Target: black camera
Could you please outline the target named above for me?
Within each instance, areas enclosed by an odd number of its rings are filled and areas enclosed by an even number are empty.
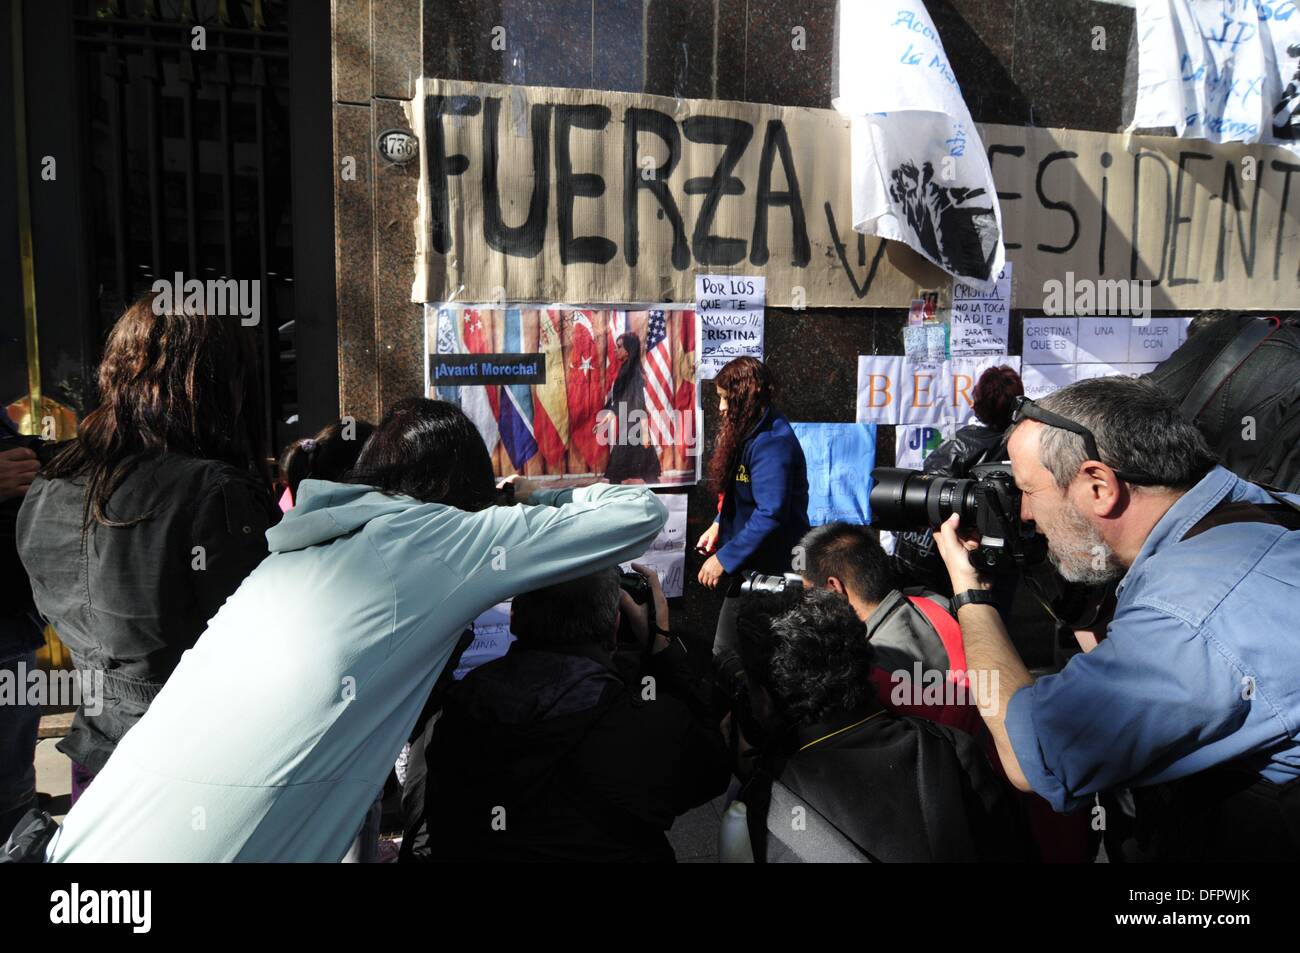
[[[646,605],[648,613],[648,625],[652,633],[657,623],[652,588],[647,578],[638,572],[625,570],[619,568],[619,584],[621,589],[628,594],[637,605]],[[622,643],[634,644],[638,641],[633,634],[625,618],[620,621],[618,641]],[[647,644],[654,643],[652,638]]]
[[[802,589],[804,585],[802,578],[798,574],[788,573],[781,575],[766,575],[752,570],[746,576],[740,587],[740,593],[746,595],[757,592],[780,593],[788,589],[798,588]]]
[[[907,469],[883,467],[872,471],[873,486],[870,492],[871,526],[876,529],[905,531],[936,528],[954,513],[959,515],[961,529],[978,532],[980,546],[970,557],[975,567],[995,571],[1020,570],[1044,561],[1047,551],[1046,538],[1019,519],[1021,494],[1014,481],[1009,462],[983,463],[971,468],[971,478],[954,478]]]
[[[649,581],[641,573],[620,569],[620,588],[629,594],[638,605],[650,604],[653,613],[652,590]]]

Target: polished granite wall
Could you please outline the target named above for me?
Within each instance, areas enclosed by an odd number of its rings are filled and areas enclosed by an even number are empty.
[[[380,131],[406,126],[401,106],[421,74],[474,81],[624,90],[693,98],[718,98],[828,108],[831,100],[834,0],[333,0],[336,241],[341,412],[374,420],[394,399],[421,392],[423,335],[420,306],[410,303],[418,163],[395,167],[378,159],[372,149]],[[926,0],[976,121],[1114,131],[1121,128],[1134,11],[1123,6],[1086,0]],[[767,311],[767,360],[784,383],[784,408],[795,421],[852,421],[858,353],[902,353],[903,312],[891,309],[842,309],[797,312],[774,308]],[[698,629],[711,629],[715,606],[711,594],[689,585],[684,617]],[[710,493],[691,490],[689,531],[692,541],[713,515]],[[712,434],[717,405],[712,388],[704,388],[705,435]],[[882,463],[892,462],[893,428],[881,428]],[[1096,27],[1105,28],[1106,50],[1091,48]],[[506,50],[493,49],[493,30],[504,28]],[[341,176],[347,156],[355,161],[355,180]],[[1045,645],[1037,640],[1029,661],[1044,661]],[[687,576],[691,580],[700,562],[688,549]],[[802,27],[805,49],[793,49],[794,27]]]

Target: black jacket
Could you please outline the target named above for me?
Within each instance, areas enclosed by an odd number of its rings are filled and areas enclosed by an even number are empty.
[[[953,437],[942,444],[927,456],[923,464],[923,472],[961,478],[969,477],[970,468],[984,461],[997,459],[995,455],[1005,438],[1004,432],[978,423],[964,426],[956,430]]]
[[[94,774],[103,767],[120,739],[142,716],[184,652],[196,642],[210,618],[268,552],[265,531],[280,515],[264,483],[226,464],[173,453],[146,459],[133,469],[112,496],[106,509],[111,519],[122,520],[148,514],[148,520],[128,527],[106,527],[92,521],[83,543],[85,480],[36,478],[18,515],[17,544],[38,608],[70,650],[76,669],[104,672],[102,709],[97,715],[78,710],[71,733],[58,748]]]
[[[438,861],[564,861],[609,862],[672,861],[675,857],[664,833],[678,815],[724,792],[730,777],[725,741],[708,714],[706,684],[691,670],[679,641],[653,657],[646,672],[655,682],[619,675],[609,655],[594,647],[560,651],[529,649],[517,642],[504,657],[477,668],[450,689],[425,754],[428,765],[426,814],[432,821],[427,853],[415,859]],[[653,684],[654,700],[645,700],[645,685]]]
[[[920,718],[894,715],[876,704],[832,724],[801,727],[788,747],[795,752],[770,770],[795,796],[821,814],[864,853],[878,862],[935,862],[1024,861],[1035,857],[1025,822],[1008,786],[997,777],[977,741],[967,734]],[[765,855],[768,862],[791,862],[795,856],[779,837],[768,834]],[[751,811],[763,811],[763,784],[759,781],[751,783],[744,796]],[[789,819],[768,816],[768,827],[790,827]]]

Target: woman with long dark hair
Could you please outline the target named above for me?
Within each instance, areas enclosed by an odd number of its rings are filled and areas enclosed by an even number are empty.
[[[149,707],[186,650],[192,646],[220,606],[268,552],[265,533],[277,518],[264,468],[260,466],[262,407],[253,339],[237,320],[176,309],[157,313],[153,293],[132,303],[111,331],[98,375],[101,403],[80,424],[77,438],[64,446],[33,483],[18,517],[17,540],[38,609],[54,626],[81,674],[83,697],[70,734],[57,746],[72,760],[74,801]]]
[[[726,576],[730,580],[715,639],[715,652],[734,648],[736,613],[739,607],[739,586],[747,572],[779,574],[791,571],[794,548],[808,529],[808,487],[805,456],[787,418],[776,409],[776,381],[765,363],[752,357],[739,357],[726,364],[715,378],[723,424],[709,463],[709,485],[722,496],[718,516],[697,542],[697,551],[708,556],[698,575],[698,581],[710,589],[717,588]]]
[[[474,424],[458,407],[446,402],[408,397],[386,412],[345,483],[303,479],[293,508],[267,534],[271,554],[222,607],[154,703],[55,835],[46,856],[53,861],[338,861],[346,852],[466,626],[486,609],[516,594],[589,574],[641,554],[665,523],[666,509],[648,488],[607,485],[547,491],[516,477],[512,496],[498,492],[488,451]],[[197,834],[192,826],[196,805],[204,810],[205,829]]]
[[[606,426],[611,449],[605,476],[611,483],[656,481],[660,474],[660,464],[655,448],[645,443],[649,430],[649,419],[646,411],[643,370],[641,364],[641,342],[635,333],[626,333],[616,340],[616,354],[622,363],[597,422],[597,432]]]

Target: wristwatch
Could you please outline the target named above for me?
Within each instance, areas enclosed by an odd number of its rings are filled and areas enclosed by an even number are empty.
[[[996,598],[991,590],[975,589],[969,589],[954,596],[951,601],[951,611],[955,614],[962,606],[970,604],[996,605]]]

